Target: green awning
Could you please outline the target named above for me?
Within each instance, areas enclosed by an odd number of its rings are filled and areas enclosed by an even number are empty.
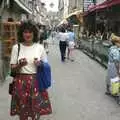
[[[78,16],[75,15],[71,16],[68,18],[67,19],[69,23],[74,24],[79,24],[80,22],[77,17]]]

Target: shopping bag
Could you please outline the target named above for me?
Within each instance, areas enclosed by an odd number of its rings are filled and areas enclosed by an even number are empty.
[[[42,91],[48,89],[51,85],[51,66],[46,62],[41,61],[40,65],[37,67],[37,73],[36,78],[37,76],[39,90]]]
[[[119,94],[120,90],[120,78],[118,77],[114,77],[116,78],[112,78],[111,81],[111,89],[110,87],[111,93],[112,95],[116,95]]]
[[[8,90],[10,95],[12,95],[14,91],[15,87],[15,82],[13,80],[10,84],[9,82],[9,90]]]
[[[11,67],[10,76],[12,77],[16,77],[17,73],[18,75],[18,70],[16,69],[12,69]],[[18,59],[20,51],[20,44],[18,42],[18,47],[17,60],[17,65],[18,63]],[[12,83],[11,82],[11,84],[12,84]]]

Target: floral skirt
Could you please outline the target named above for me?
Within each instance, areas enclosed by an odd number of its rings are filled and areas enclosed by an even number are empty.
[[[20,120],[27,120],[29,116],[32,117],[32,120],[35,120],[35,116],[36,114],[45,115],[52,113],[52,111],[50,101],[48,96],[48,92],[46,90],[44,91],[39,91],[38,88],[38,83],[36,79],[35,75],[34,75],[20,74],[22,75],[17,75],[14,79],[15,82],[15,86],[14,91],[12,95],[11,106],[11,110],[10,112],[11,116],[15,115],[19,115],[20,116]]]

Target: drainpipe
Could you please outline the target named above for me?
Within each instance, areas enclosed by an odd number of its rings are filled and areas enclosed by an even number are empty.
[[[2,28],[1,24],[2,20],[2,15],[4,11],[4,5],[6,0],[2,0],[2,2],[0,8],[0,30],[1,32],[1,26]],[[0,40],[1,38],[2,33],[0,32]]]
[[[0,70],[1,68],[0,73],[0,81],[1,83],[4,79],[3,70],[3,66],[2,53],[2,16],[4,9],[4,5],[6,0],[2,0],[0,8],[0,52],[1,50],[0,55]]]
[[[95,32],[96,34],[97,26],[96,20],[97,14],[97,10],[95,10]],[[93,0],[94,5],[96,5],[96,0]]]

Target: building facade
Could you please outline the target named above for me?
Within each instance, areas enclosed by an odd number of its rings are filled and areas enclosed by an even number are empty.
[[[83,11],[83,0],[69,0],[69,4],[68,13],[71,13],[77,10],[79,10]]]
[[[58,9],[59,10],[58,14],[60,21],[63,20],[64,16],[64,0],[59,0]]]
[[[64,3],[64,10],[63,17],[66,18],[64,17],[68,16],[69,12],[69,0],[65,0]]]
[[[45,4],[40,1],[42,0],[12,0],[14,1],[9,0],[5,1],[6,0],[1,0],[0,5],[0,17],[2,21],[8,21],[9,18],[14,20],[15,21],[23,21],[27,19],[30,19],[36,22],[37,23],[45,24],[46,23],[42,23],[46,20],[47,13],[47,9],[45,8]]]
[[[45,7],[45,3],[44,3],[39,0],[37,0],[37,2],[35,6],[34,13],[34,21],[37,23],[44,24],[42,25],[47,25],[47,9]]]
[[[23,19],[23,15],[25,20],[25,17],[28,18],[28,16],[32,14],[32,5],[30,0],[23,0],[25,1],[21,0],[13,0],[15,1],[6,0],[8,1],[2,0],[1,5],[2,6],[1,9],[2,7],[1,12],[0,14],[1,18],[2,21],[6,21],[10,18],[11,18],[16,21],[20,21],[19,20]]]
[[[98,30],[102,32],[100,33],[106,32],[107,30],[107,32],[111,31],[117,34],[118,35],[120,35],[120,26],[119,28],[120,20],[120,8],[119,10],[120,5],[120,1],[118,0],[97,0],[96,3],[96,5],[91,8],[86,12],[88,13],[85,17],[85,22],[86,20],[85,24],[87,25],[87,29],[90,31],[94,32],[94,33],[98,31]]]
[[[64,19],[65,17],[66,19],[66,15],[67,16],[71,13],[76,12],[74,11],[79,11],[79,9],[82,13],[83,9],[83,0],[59,0],[59,8],[58,6],[59,10],[59,14],[60,18]]]

